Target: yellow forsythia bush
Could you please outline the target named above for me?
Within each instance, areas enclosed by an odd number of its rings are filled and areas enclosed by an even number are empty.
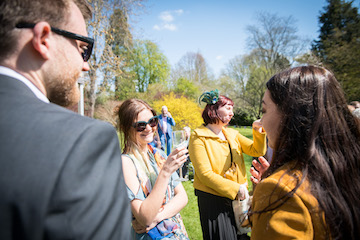
[[[201,116],[202,110],[198,104],[193,101],[188,99],[184,96],[178,97],[172,92],[170,94],[166,95],[160,100],[154,101],[151,106],[156,110],[158,114],[161,114],[161,109],[163,105],[167,106],[169,111],[174,119],[176,124],[173,130],[180,130],[184,128],[182,127],[189,126],[192,130],[198,127],[203,124],[203,120]]]

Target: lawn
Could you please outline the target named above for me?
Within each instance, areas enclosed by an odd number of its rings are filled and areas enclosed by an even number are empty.
[[[191,240],[202,240],[202,234],[199,216],[197,202],[197,198],[194,193],[193,185],[191,181],[187,181],[182,183],[187,193],[189,200],[187,206],[180,212],[182,216],[188,235]],[[249,170],[251,166],[252,157],[244,154],[245,163],[247,171],[249,186],[249,191],[252,187],[250,181]],[[243,135],[251,139],[252,139],[252,127],[240,128],[235,128]]]

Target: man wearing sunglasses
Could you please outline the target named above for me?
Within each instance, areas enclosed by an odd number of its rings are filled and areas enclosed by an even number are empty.
[[[0,240],[15,239],[130,239],[131,215],[122,173],[122,165],[119,144],[116,132],[109,124],[81,116],[60,106],[68,106],[78,102],[80,96],[76,81],[82,72],[89,70],[89,60],[94,42],[87,34],[84,17],[90,17],[92,13],[86,0],[2,0],[0,4],[0,151]]]

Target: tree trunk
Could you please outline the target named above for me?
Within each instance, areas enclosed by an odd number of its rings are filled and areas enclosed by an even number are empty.
[[[93,118],[94,116],[95,107],[96,93],[96,74],[95,70],[90,70],[89,73],[90,83],[89,100],[89,107],[90,105],[89,113],[89,117]]]

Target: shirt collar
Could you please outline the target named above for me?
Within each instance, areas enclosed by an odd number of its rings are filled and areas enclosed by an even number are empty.
[[[193,131],[200,137],[218,138],[221,139],[216,134],[209,129],[203,125]],[[227,139],[231,139],[236,137],[236,135],[238,132],[236,130],[230,129],[227,127],[223,127],[222,130],[223,133]]]
[[[203,125],[193,131],[200,137],[208,137],[219,138],[216,134],[209,129]]]
[[[35,95],[38,98],[44,102],[49,103],[49,101],[47,97],[30,81],[22,75],[11,69],[3,66],[0,66],[0,73],[1,75],[5,75],[16,79],[24,83]]]

